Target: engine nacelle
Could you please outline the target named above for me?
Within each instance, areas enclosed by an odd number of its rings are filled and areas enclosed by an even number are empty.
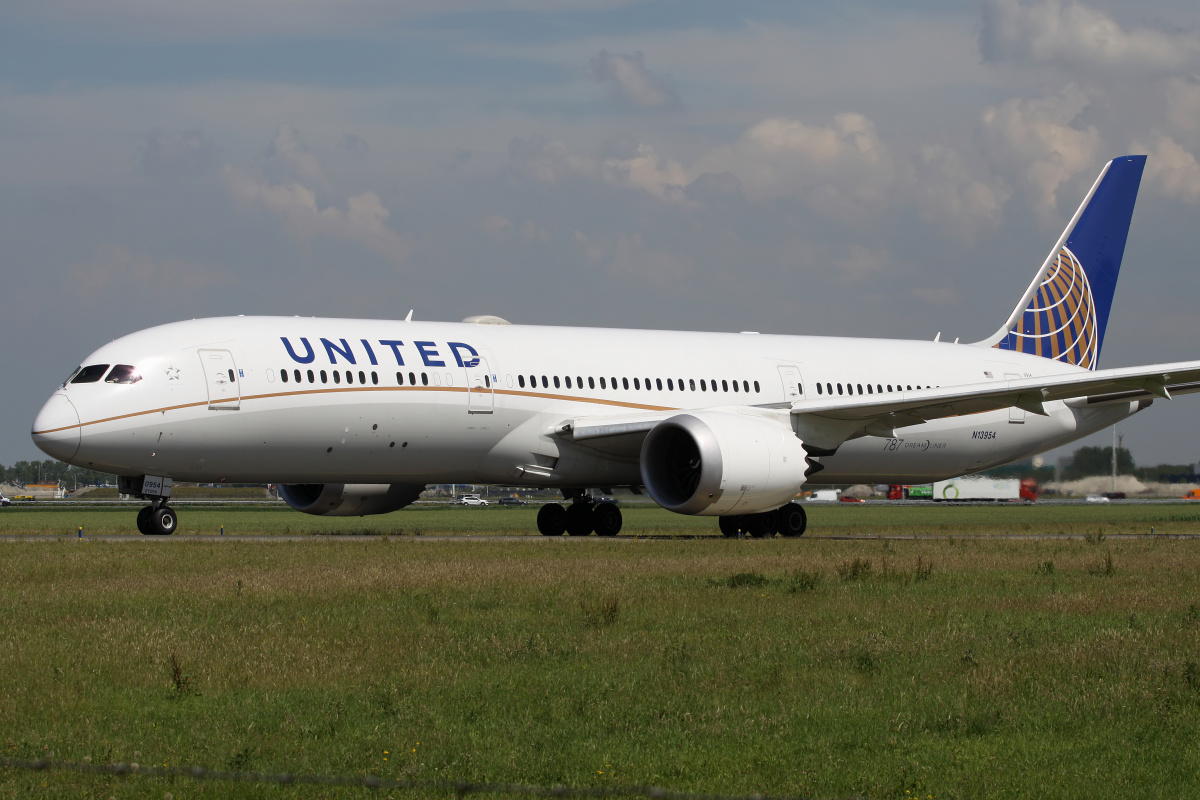
[[[659,505],[678,513],[696,515],[720,515],[756,513],[778,508],[791,500],[805,480],[807,453],[791,429],[768,418],[718,411],[702,411],[674,416],[656,425],[647,435],[642,445],[640,463],[642,478],[649,494]]]
[[[310,514],[324,516],[363,516],[387,513],[398,510],[414,502],[424,489],[424,485],[388,484],[297,484],[279,486],[280,497],[293,509]]]

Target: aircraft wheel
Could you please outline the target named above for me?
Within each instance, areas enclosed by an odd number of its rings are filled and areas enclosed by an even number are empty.
[[[737,536],[740,530],[742,530],[743,517],[739,515],[732,515],[728,516],[720,516],[718,519],[719,528],[722,534],[728,538],[733,538]]]
[[[620,532],[623,522],[621,511],[614,503],[602,502],[595,506],[592,511],[593,526],[598,536],[615,536]]]
[[[154,534],[163,535],[171,535],[176,529],[178,520],[177,516],[173,510],[167,506],[162,506],[153,510],[149,522],[149,526]]]
[[[562,505],[555,503],[547,503],[540,508],[537,517],[537,526],[540,533],[547,536],[562,536],[566,529],[566,511]]]
[[[151,516],[154,510],[153,506],[146,506],[139,510],[136,520],[137,529],[144,535],[152,535],[154,532],[151,527]]]
[[[807,518],[805,510],[799,503],[790,502],[775,512],[777,523],[777,532],[787,538],[802,536],[807,528]]]
[[[745,525],[749,530],[750,534],[755,538],[770,538],[775,535],[777,523],[777,517],[775,511],[770,511],[751,515],[747,515]]]
[[[571,536],[588,536],[592,533],[594,525],[592,514],[592,505],[578,502],[570,505],[565,511],[565,529]]]

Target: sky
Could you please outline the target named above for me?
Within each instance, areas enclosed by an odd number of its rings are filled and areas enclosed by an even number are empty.
[[[1026,0],[814,3],[694,0],[195,0],[183,4],[146,0],[8,0],[0,11],[0,353],[0,463],[43,458],[28,436],[40,404],[91,350],[125,333],[179,319],[230,314],[278,314],[452,320],[492,313],[518,323],[933,339],[981,340],[1001,326],[1106,161],[1129,152],[1149,155],[1100,362],[1106,368],[1200,358],[1200,163],[1200,4],[1176,0],[1129,3]],[[1161,401],[1120,427],[1139,464],[1200,461],[1200,398]],[[1108,445],[1110,432],[1083,443]]]

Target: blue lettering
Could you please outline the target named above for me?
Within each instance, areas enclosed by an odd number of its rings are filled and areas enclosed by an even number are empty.
[[[306,354],[304,357],[298,356],[289,341],[287,337],[280,337],[288,353],[293,360],[299,363],[305,364],[314,362],[315,354],[308,340],[305,337],[300,339],[306,350]]]
[[[396,359],[397,365],[404,366],[404,360],[400,353],[398,348],[404,345],[404,342],[399,340],[380,340],[380,343],[391,348]]]
[[[430,367],[439,366],[445,366],[445,362],[440,360],[434,360],[439,354],[435,347],[435,343],[427,341],[418,341],[413,344],[418,350],[425,365]]]
[[[326,350],[330,360],[331,364],[338,364],[335,353],[341,354],[350,364],[357,364],[354,356],[346,340],[340,338],[341,345],[341,349],[325,338],[320,339]]]
[[[367,339],[362,339],[360,340],[366,351],[371,365],[378,365],[375,355]]]
[[[475,367],[479,365],[481,360],[478,353],[472,346],[462,343],[449,342],[448,346],[452,351],[458,366],[466,368]],[[465,362],[463,356],[459,353],[460,349],[469,352],[470,356]]]

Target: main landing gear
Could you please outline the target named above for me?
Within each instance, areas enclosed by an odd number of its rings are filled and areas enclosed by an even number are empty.
[[[802,536],[807,526],[807,519],[805,510],[799,503],[791,502],[776,510],[762,513],[719,517],[719,526],[723,536],[736,538],[739,534],[755,538],[763,538],[772,537],[777,533],[786,538]]]
[[[573,492],[568,496],[572,501],[570,505],[565,507],[557,503],[549,503],[542,506],[537,515],[537,526],[540,533],[547,536],[560,536],[567,532],[572,536],[589,536],[593,531],[602,536],[615,536],[620,532],[623,521],[621,512],[615,503],[607,501],[597,502],[581,492]]]
[[[143,535],[170,535],[176,530],[178,521],[177,516],[173,509],[169,508],[164,500],[155,505],[146,506],[139,511],[137,517],[137,528]]]

